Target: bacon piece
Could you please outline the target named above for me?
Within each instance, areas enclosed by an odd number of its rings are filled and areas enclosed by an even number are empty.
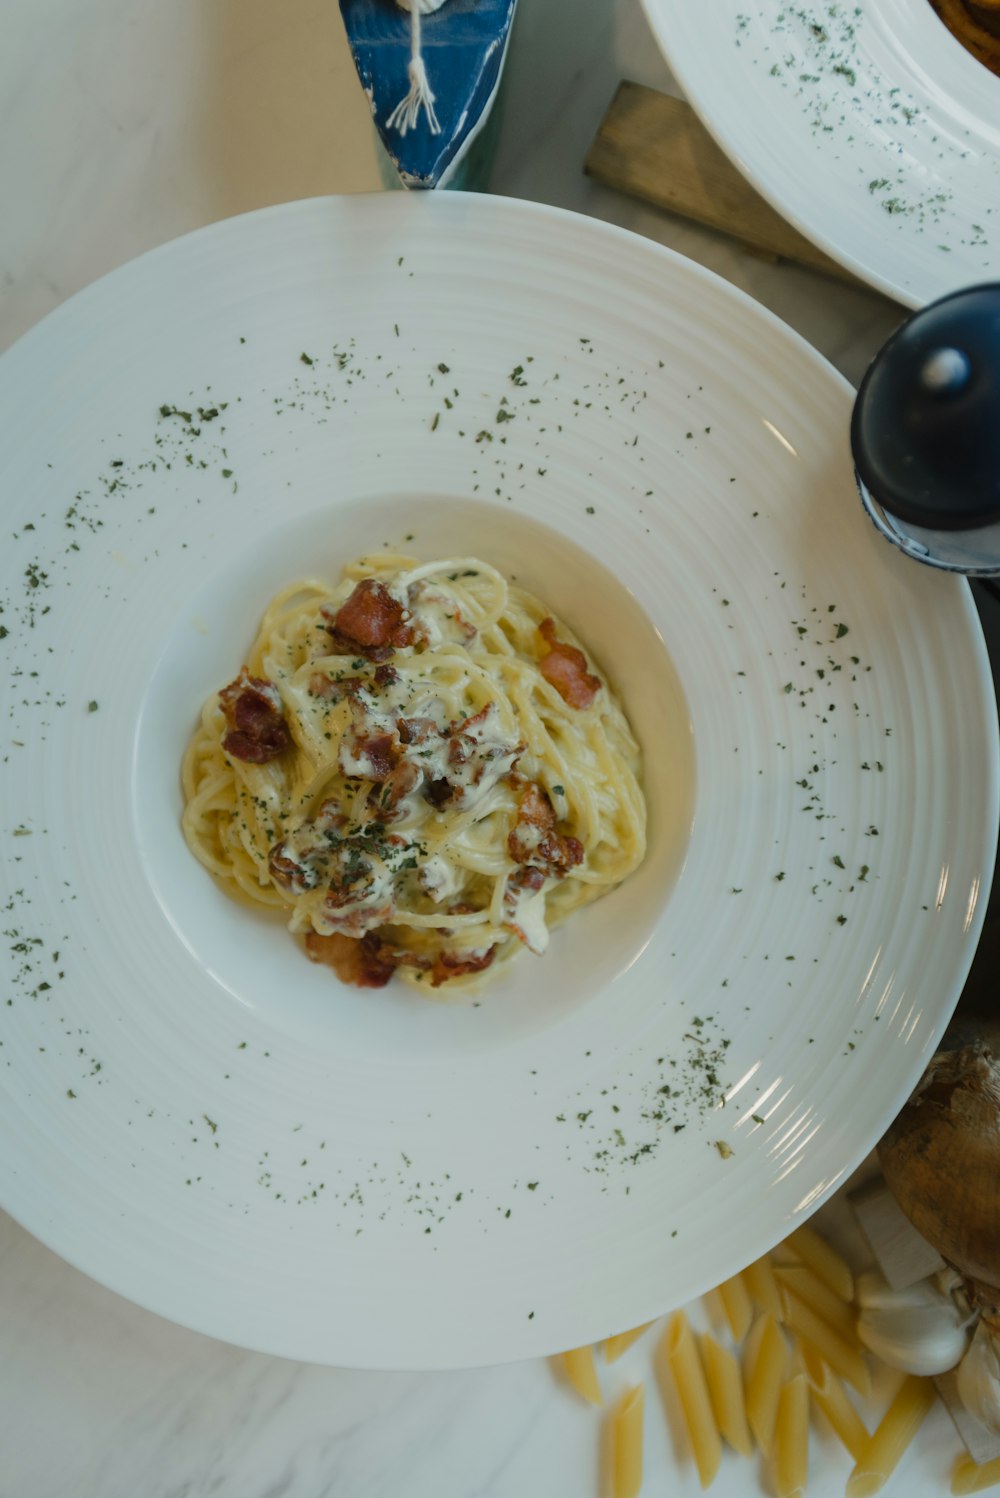
[[[424,744],[439,733],[437,725],[433,719],[428,717],[417,717],[408,719],[401,717],[396,720],[396,726],[402,744],[407,746]]]
[[[376,662],[385,662],[395,649],[415,644],[420,635],[412,623],[409,611],[395,598],[384,584],[375,579],[367,578],[358,583],[348,598],[335,613],[325,608],[320,612],[328,622],[325,626],[337,645],[347,654],[354,653]]]
[[[380,988],[385,986],[393,976],[399,959],[394,949],[379,939],[377,932],[371,931],[359,939],[340,933],[325,936],[310,930],[305,937],[306,952],[311,961],[329,966],[344,983],[364,988]]]
[[[353,696],[350,700],[352,724],[342,738],[338,751],[339,767],[345,775],[362,777],[380,784],[388,779],[399,760],[402,752],[397,730],[393,727],[386,731],[379,720],[373,718],[363,701]]]
[[[491,965],[496,954],[497,945],[493,945],[483,953],[442,952],[436,958],[430,970],[432,987],[437,987],[459,976],[483,971]]]
[[[450,766],[459,767],[468,763],[481,745],[481,731],[485,730],[490,719],[496,713],[493,702],[489,702],[476,713],[463,720],[450,724],[447,731],[448,739],[448,761]]]
[[[393,734],[379,734],[361,740],[358,747],[359,755],[363,754],[369,765],[369,778],[376,782],[380,783],[388,780],[398,759],[399,753],[398,738]]]
[[[546,831],[554,829],[556,822],[555,812],[546,793],[537,783],[529,781],[518,808],[518,823],[530,825]]]
[[[453,803],[472,804],[513,769],[525,747],[524,742],[508,743],[496,736],[497,711],[494,702],[488,702],[484,707],[466,719],[450,723],[443,736],[447,744],[447,766],[444,774],[428,780],[424,788],[424,796],[438,809]]]
[[[222,748],[233,757],[247,763],[264,764],[280,756],[291,744],[291,736],[283,715],[280,694],[272,682],[251,675],[244,665],[238,677],[219,693],[219,700],[228,728],[222,740]]]
[[[586,658],[581,650],[556,639],[554,621],[547,617],[539,624],[539,632],[548,646],[548,651],[539,661],[539,669],[544,677],[570,706],[580,709],[590,706],[601,685],[600,679],[588,672]]]
[[[382,689],[391,685],[399,680],[399,674],[391,665],[382,663],[377,666],[373,677],[375,686]]]
[[[416,763],[402,758],[394,767],[383,783],[373,785],[368,797],[368,803],[384,821],[392,821],[402,814],[398,810],[399,802],[415,788],[422,775],[421,769]]]
[[[423,793],[426,799],[438,810],[443,809],[455,795],[455,789],[447,779],[438,778],[425,783]]]
[[[555,813],[545,792],[533,782],[528,785],[519,805],[516,824],[508,835],[507,846],[510,857],[518,864],[535,866],[547,877],[561,878],[572,868],[583,861],[584,851],[582,843],[574,837],[557,834]]]
[[[505,899],[515,899],[523,891],[537,893],[545,883],[546,876],[544,871],[540,868],[532,866],[524,866],[512,872],[508,877],[505,892]]]
[[[301,893],[318,883],[318,879],[309,864],[292,856],[285,842],[281,841],[270,848],[268,860],[268,870],[273,882],[279,886],[297,893]]]

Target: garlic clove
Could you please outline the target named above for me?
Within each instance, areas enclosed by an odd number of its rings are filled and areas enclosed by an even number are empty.
[[[893,1291],[877,1276],[860,1276],[858,1284],[858,1299],[864,1297],[857,1324],[858,1337],[865,1346],[891,1367],[920,1376],[933,1376],[952,1369],[962,1357],[967,1345],[966,1319],[949,1295],[943,1295],[929,1279],[900,1291]]]
[[[994,1330],[985,1321],[980,1321],[969,1347],[958,1368],[956,1376],[957,1391],[966,1409],[971,1415],[995,1434],[1000,1435],[1000,1350]]]
[[[894,1289],[878,1270],[870,1270],[855,1277],[855,1300],[862,1309],[896,1309],[908,1306],[919,1307],[935,1305],[942,1300],[942,1294],[932,1278],[922,1279],[902,1289]]]

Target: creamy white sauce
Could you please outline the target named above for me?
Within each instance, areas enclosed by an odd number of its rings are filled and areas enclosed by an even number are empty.
[[[545,894],[544,888],[536,892],[522,888],[514,902],[504,901],[509,911],[512,903],[513,908],[508,917],[508,924],[516,928],[530,951],[539,955],[545,952],[549,943],[549,931],[546,923]]]
[[[514,829],[517,846],[524,855],[536,850],[541,842],[543,833],[541,828],[531,823],[521,822]],[[521,860],[527,862],[528,858]]]
[[[428,644],[432,647],[444,642],[455,643],[468,643],[476,634],[475,628],[461,615],[459,605],[455,597],[440,588],[418,581],[409,587],[409,603],[414,617],[426,635]]]
[[[435,903],[441,903],[458,893],[463,886],[466,873],[441,855],[431,855],[420,865],[417,876],[419,884]]]

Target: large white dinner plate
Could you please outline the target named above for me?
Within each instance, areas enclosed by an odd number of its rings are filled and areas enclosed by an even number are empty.
[[[765,197],[803,233],[860,278],[909,306],[919,306],[960,286],[1000,278],[1000,81],[951,35],[926,0],[708,0],[643,0],[648,19],[685,94],[727,154]]]
[[[383,1367],[467,1365],[549,1352],[641,1322],[733,1272],[807,1216],[871,1147],[919,1075],[961,991],[983,918],[995,847],[997,731],[985,648],[966,584],[908,563],[872,531],[855,496],[847,448],[851,390],[817,355],[759,307],[704,271],[628,233],[552,210],[481,197],[391,195],[293,204],[217,225],[127,265],[53,313],[0,362],[4,1004],[0,1010],[0,1203],[58,1253],[120,1293],[179,1322],[230,1341],[306,1360]],[[404,537],[418,555],[475,548],[545,596],[615,675],[643,741],[652,821],[645,869],[474,1000],[436,1004],[409,990],[353,991],[309,963],[281,926],[227,901],[184,848],[177,765],[203,696],[235,675],[267,595],[305,570],[323,571]]]

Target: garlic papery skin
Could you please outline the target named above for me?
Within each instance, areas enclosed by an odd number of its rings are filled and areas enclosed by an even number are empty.
[[[1000,1351],[995,1328],[985,1321],[981,1320],[966,1353],[957,1370],[956,1388],[963,1405],[972,1416],[995,1434],[1000,1435]]]
[[[856,1285],[856,1297],[860,1306],[857,1327],[859,1340],[886,1364],[902,1371],[920,1376],[934,1376],[954,1368],[966,1351],[968,1316],[948,1293],[943,1293],[930,1278],[901,1290],[893,1290],[881,1275],[873,1272],[859,1276]]]

